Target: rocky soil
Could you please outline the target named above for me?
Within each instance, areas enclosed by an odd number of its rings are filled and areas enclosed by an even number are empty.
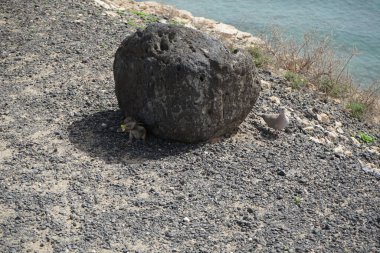
[[[115,132],[121,119],[114,91],[112,65],[114,54],[119,44],[134,28],[128,26],[117,16],[106,15],[103,9],[90,1],[67,1],[9,0],[0,2],[0,54],[0,252],[380,252],[380,183],[379,126],[373,126],[353,120],[339,105],[316,94],[292,91],[283,79],[261,70],[263,91],[256,106],[235,135],[215,142],[190,145],[164,141],[150,136],[145,144],[137,141],[127,145],[128,135]],[[276,135],[267,129],[254,112],[274,111],[279,104],[289,108],[292,123],[287,130]],[[362,143],[356,136],[360,131],[376,136],[378,140],[373,144]]]

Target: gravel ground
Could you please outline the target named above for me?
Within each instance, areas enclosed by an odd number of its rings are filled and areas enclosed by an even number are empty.
[[[191,145],[163,141],[150,136],[146,144],[137,141],[127,145],[128,135],[115,132],[122,115],[116,103],[112,73],[113,55],[122,39],[132,31],[119,18],[104,15],[104,10],[94,5],[92,1],[36,1],[0,1],[1,46],[0,140],[0,252],[380,252],[380,182],[376,167],[380,167],[378,147],[353,142],[351,137],[362,131],[379,136],[379,126],[371,126],[351,119],[337,104],[320,98],[315,94],[292,92],[282,79],[261,70],[261,76],[266,86],[257,104],[236,135],[216,142]],[[278,102],[291,109],[292,123],[287,130],[276,135],[268,131],[254,113],[273,110]],[[329,120],[318,121],[315,117],[321,113],[329,114]],[[340,127],[336,139],[327,134]],[[360,165],[359,161],[375,166],[371,169]],[[305,130],[304,121],[313,122],[312,126]]]

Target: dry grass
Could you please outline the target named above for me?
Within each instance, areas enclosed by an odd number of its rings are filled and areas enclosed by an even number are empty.
[[[346,99],[347,103],[347,107],[351,112],[354,117],[361,118],[374,123],[380,123],[380,81],[378,81],[367,87],[363,88],[357,88],[355,91],[357,92],[352,92],[348,98]]]
[[[255,59],[267,59],[264,63],[278,69],[285,69],[287,78],[293,86],[300,88],[300,84],[296,82],[298,78],[307,84],[303,85],[317,90],[324,93],[328,96],[341,99],[348,105],[360,104],[364,106],[353,106],[357,108],[363,108],[362,113],[356,114],[351,110],[356,117],[373,121],[379,120],[380,116],[379,99],[380,101],[380,85],[378,81],[368,88],[362,89],[355,85],[352,77],[348,70],[348,66],[353,57],[357,56],[357,51],[354,47],[349,55],[342,56],[337,54],[337,49],[332,45],[332,41],[330,37],[326,36],[322,38],[313,33],[306,33],[301,41],[297,41],[293,38],[286,37],[278,28],[273,28],[262,38],[266,42],[261,48],[262,55],[252,54]],[[261,51],[251,49],[251,51],[256,53]]]

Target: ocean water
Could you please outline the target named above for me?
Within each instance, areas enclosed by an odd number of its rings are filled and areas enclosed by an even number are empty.
[[[355,47],[359,53],[350,63],[349,70],[359,84],[367,85],[375,80],[380,80],[380,0],[367,0],[363,1],[353,0],[239,0],[155,0],[158,2],[168,4],[191,12],[196,16],[202,16],[233,25],[239,29],[254,34],[264,33],[272,26],[278,26],[285,34],[300,39],[306,32],[316,32],[322,36],[331,36],[334,44],[337,48],[339,53],[348,54]]]

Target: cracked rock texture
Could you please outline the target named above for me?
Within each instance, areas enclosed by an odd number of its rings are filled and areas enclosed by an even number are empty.
[[[115,89],[120,108],[125,112],[126,116],[131,116],[143,122],[150,132],[161,138],[187,142],[198,142],[228,134],[235,130],[246,117],[251,110],[258,97],[260,88],[256,70],[249,54],[238,50],[232,52],[221,42],[202,32],[187,27],[162,24],[155,24],[126,38],[116,52],[114,64]]]

